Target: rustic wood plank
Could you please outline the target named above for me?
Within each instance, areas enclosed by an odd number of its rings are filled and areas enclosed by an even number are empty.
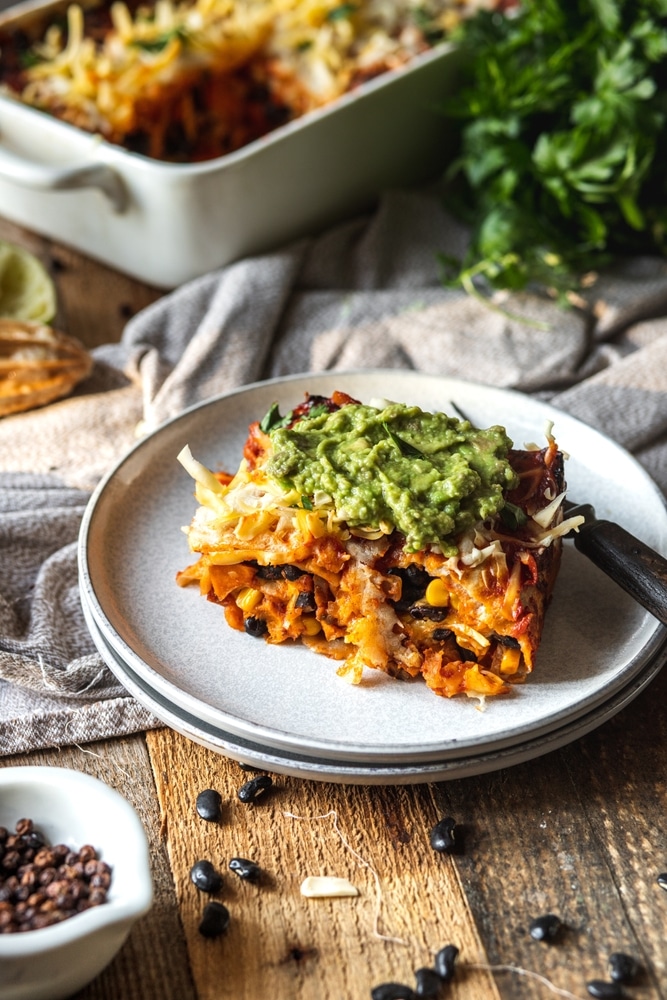
[[[86,745],[39,751],[30,754],[2,758],[2,766],[42,765],[73,768],[101,779],[124,795],[137,810],[149,838],[155,898],[152,910],[135,924],[126,943],[111,964],[88,986],[77,994],[77,1000],[181,1000],[196,1000],[194,992],[165,844],[161,837],[159,815],[151,769],[143,736],[138,735]]]
[[[300,1000],[362,1000],[374,985],[390,980],[412,983],[415,968],[431,964],[438,948],[455,940],[465,960],[484,963],[485,955],[451,857],[434,853],[428,842],[428,832],[438,817],[430,789],[425,786],[384,788],[333,785],[276,776],[274,788],[252,806],[238,801],[237,790],[250,775],[234,763],[166,729],[146,734],[179,904],[199,1000],[252,1000],[270,996]],[[206,941],[197,931],[206,898],[191,883],[188,873],[195,860],[210,859],[225,875],[220,897],[233,915],[227,935],[216,941]],[[307,875],[335,875],[349,878],[361,891],[356,899],[310,900],[300,896],[300,884]],[[498,1000],[497,988],[488,973],[477,971],[458,978],[449,995],[456,1000]],[[216,788],[223,798],[224,812],[221,824],[204,823],[196,814],[195,802],[198,792],[208,787]],[[249,857],[267,873],[262,885],[249,885],[227,870],[231,856]],[[405,943],[384,940],[375,933],[375,913],[380,899],[378,934],[398,938]],[[378,898],[374,871],[382,893]]]
[[[657,885],[656,875],[667,870],[667,845],[664,834],[664,818],[667,813],[667,722],[663,707],[667,702],[667,672],[663,671],[642,696],[604,726],[568,747],[533,762],[488,775],[439,785],[435,792],[439,808],[459,818],[469,828],[465,852],[456,862],[462,885],[492,964],[513,964],[538,973],[578,997],[586,997],[586,981],[608,977],[607,958],[614,951],[628,951],[643,965],[643,974],[631,993],[635,998],[667,998],[667,893]],[[551,946],[531,940],[528,930],[531,919],[545,912],[556,912],[568,926],[563,936]],[[521,1000],[549,995],[534,980],[504,972],[496,977],[503,1000]]]

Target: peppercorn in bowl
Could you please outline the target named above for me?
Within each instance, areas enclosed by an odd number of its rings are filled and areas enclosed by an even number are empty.
[[[57,1000],[71,996],[98,975],[120,950],[136,920],[150,909],[153,893],[147,837],[135,810],[120,794],[100,780],[73,769],[28,766],[0,768],[0,996],[5,1000]]]

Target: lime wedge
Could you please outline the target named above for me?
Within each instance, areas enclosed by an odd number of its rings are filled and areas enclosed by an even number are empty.
[[[0,240],[0,317],[45,323],[49,323],[54,317],[56,310],[56,296],[54,283],[37,257],[20,247]]]

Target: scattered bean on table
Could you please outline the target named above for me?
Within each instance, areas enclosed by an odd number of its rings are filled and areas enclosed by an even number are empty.
[[[431,829],[429,838],[431,847],[436,851],[440,853],[448,853],[454,851],[457,846],[457,825],[455,820],[450,817],[444,817]]]
[[[640,967],[638,961],[631,955],[621,952],[613,952],[609,958],[609,969],[610,977],[614,982],[628,984],[632,983],[638,975]]]
[[[199,927],[199,932],[203,937],[211,939],[221,936],[228,928],[230,921],[230,915],[228,909],[224,904],[214,901],[207,904],[204,909]]]
[[[262,774],[244,783],[238,790],[238,798],[243,802],[253,802],[262,794],[272,786],[273,781],[270,775],[266,774]]]
[[[439,950],[435,957],[434,967],[443,982],[448,982],[454,977],[456,960],[459,953],[459,949],[456,945],[448,944]]]
[[[222,815],[222,799],[220,793],[214,789],[206,789],[199,793],[196,800],[196,811],[201,818],[208,822],[220,822]]]
[[[619,1000],[625,996],[619,983],[601,980],[591,980],[586,986],[588,994],[597,1000]]]
[[[534,940],[539,941],[553,942],[558,938],[564,926],[560,918],[556,914],[549,913],[538,917],[531,921],[529,928],[530,935]]]
[[[442,990],[443,983],[441,978],[435,969],[427,967],[422,967],[415,971],[416,986],[415,991],[416,996],[428,1000],[438,1000]]]
[[[371,1000],[415,1000],[417,995],[413,989],[405,984],[393,982],[387,982],[374,987],[371,991]]]
[[[233,857],[229,863],[229,867],[237,876],[246,881],[252,882],[256,882],[260,879],[261,873],[261,869],[256,863],[251,860],[238,857]]]
[[[210,894],[218,892],[221,888],[223,884],[223,879],[221,875],[210,861],[206,860],[199,860],[194,864],[190,870],[190,878],[193,883],[199,890]]]

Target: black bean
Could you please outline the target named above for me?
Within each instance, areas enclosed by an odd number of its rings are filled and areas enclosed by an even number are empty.
[[[533,920],[529,927],[529,931],[530,935],[534,940],[551,942],[555,940],[559,935],[563,926],[562,922],[557,915],[549,913],[541,916]]]
[[[260,867],[254,861],[238,857],[230,859],[229,868],[237,874],[241,878],[247,881],[254,882],[259,880],[261,873]]]
[[[662,888],[667,890],[667,872],[662,872],[657,877],[657,882]]]
[[[461,662],[471,662],[477,660],[476,654],[469,650],[463,647],[457,643],[456,645],[460,658]]]
[[[442,980],[435,969],[424,967],[415,970],[416,987],[415,992],[417,997],[427,998],[425,1000],[437,1000],[440,995],[442,987]]]
[[[210,893],[215,893],[222,887],[223,881],[222,877],[209,860],[200,860],[193,865],[190,871],[190,879],[200,891]]]
[[[238,791],[238,798],[244,802],[253,802],[259,795],[263,793],[272,786],[273,782],[272,778],[266,774],[262,774],[244,783]]]
[[[435,956],[434,967],[443,982],[448,982],[454,977],[455,971],[455,963],[460,949],[452,943],[441,948]]]
[[[199,925],[199,933],[203,936],[210,939],[216,938],[225,932],[230,922],[230,915],[228,910],[223,904],[216,902],[209,902],[204,909],[201,921]]]
[[[430,832],[429,838],[431,847],[438,852],[443,853],[452,852],[457,846],[455,831],[456,823],[454,819],[450,817],[445,817],[436,824]]]
[[[413,1000],[418,995],[407,985],[394,982],[387,982],[374,987],[371,991],[371,1000]]]
[[[618,983],[599,980],[592,980],[586,984],[586,988],[589,995],[599,1000],[620,1000],[624,995],[622,989]]]
[[[196,801],[196,811],[201,818],[209,822],[219,822],[222,814],[222,799],[220,793],[214,789],[206,789],[198,794]]]
[[[491,637],[500,645],[510,648],[516,649],[520,649],[520,643],[514,636],[500,635],[496,633],[491,633]]]
[[[248,616],[244,621],[244,626],[246,633],[254,637],[260,637],[266,634],[268,627],[265,620],[254,616]]]
[[[295,603],[295,607],[303,610],[316,611],[317,607],[314,595],[311,591],[302,591],[298,596]]]
[[[637,977],[640,967],[636,959],[631,955],[621,952],[615,952],[610,955],[609,960],[609,965],[610,977],[614,982],[621,983],[630,983]]]
[[[296,566],[289,564],[285,564],[282,568],[283,577],[289,581],[295,581],[304,575],[304,571]]]
[[[411,616],[417,620],[427,620],[437,622],[443,621],[447,616],[449,612],[449,608],[445,607],[438,607],[422,604],[415,604],[408,609]]]
[[[438,641],[444,641],[452,636],[452,631],[447,628],[437,628],[433,630],[432,635],[433,640]]]
[[[261,566],[257,565],[256,576],[261,579],[270,580],[276,580],[281,578],[282,574],[282,567],[273,565]]]

